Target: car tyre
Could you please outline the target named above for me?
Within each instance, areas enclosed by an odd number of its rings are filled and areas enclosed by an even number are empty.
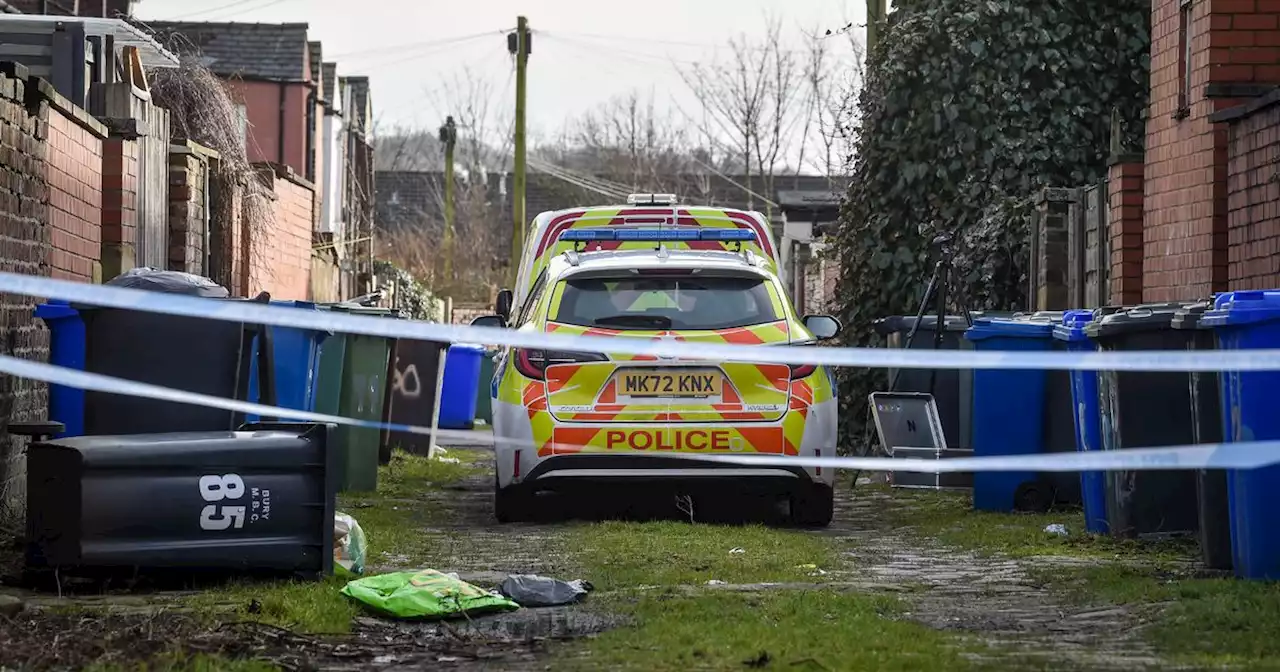
[[[834,501],[833,488],[825,485],[814,485],[790,496],[790,516],[793,524],[804,527],[826,527],[831,523],[834,516]]]
[[[494,492],[494,513],[496,520],[500,523],[508,523],[525,522],[533,519],[533,498],[522,488],[514,487],[500,488],[495,477]]]

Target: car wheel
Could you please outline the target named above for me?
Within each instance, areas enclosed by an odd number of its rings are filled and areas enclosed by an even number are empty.
[[[523,489],[515,487],[500,488],[495,477],[494,500],[494,513],[496,520],[500,523],[509,523],[529,521],[532,517],[533,499]]]
[[[792,495],[790,501],[790,516],[793,524],[806,527],[826,527],[831,523],[834,513],[833,488],[825,485],[814,485]]]

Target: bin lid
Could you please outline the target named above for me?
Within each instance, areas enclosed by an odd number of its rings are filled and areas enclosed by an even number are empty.
[[[50,299],[45,303],[36,305],[33,312],[33,316],[46,321],[79,316],[78,311],[70,305],[70,303],[64,300]]]
[[[346,304],[316,304],[318,308],[341,312],[347,312],[356,315],[375,316],[400,317],[399,311],[395,309],[380,307],[375,307]]]
[[[1031,313],[1015,313],[1011,318],[1021,321],[1036,321],[1061,322],[1066,311],[1036,311]]]
[[[1056,325],[1053,330],[1054,339],[1070,342],[1080,342],[1088,339],[1084,327],[1094,319],[1094,310],[1068,310],[1063,313],[1061,324]]]
[[[1174,313],[1171,325],[1174,329],[1187,330],[1195,330],[1209,327],[1202,323],[1202,317],[1213,307],[1213,300],[1207,300],[1185,306]]]
[[[469,351],[483,354],[487,349],[482,345],[466,343],[454,343],[448,347],[449,352],[458,351]]]
[[[1039,320],[1008,318],[979,318],[974,321],[974,325],[964,333],[967,340],[974,341],[992,338],[1051,338],[1054,327],[1054,323],[1048,320]]]
[[[916,316],[899,316],[886,317],[878,319],[873,322],[873,328],[877,334],[884,335],[895,333],[908,334],[917,321]],[[970,326],[963,315],[947,315],[944,320],[944,331],[964,332]],[[918,333],[930,331],[936,327],[937,321],[936,315],[930,314],[921,317]],[[974,318],[982,313],[971,313]]]
[[[1090,339],[1107,338],[1138,332],[1170,329],[1175,314],[1186,306],[1193,305],[1194,302],[1170,302],[1162,303],[1142,304],[1103,316],[1088,323],[1085,327],[1086,334]]]
[[[268,304],[286,307],[294,307],[304,309],[317,309],[317,304],[309,301],[295,300],[271,300]]]
[[[1248,290],[1222,293],[1215,296],[1213,309],[1205,311],[1200,324],[1206,328],[1217,328],[1270,322],[1280,320],[1280,290]]]

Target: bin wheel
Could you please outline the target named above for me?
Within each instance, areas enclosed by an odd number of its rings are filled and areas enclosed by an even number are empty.
[[[1056,494],[1056,489],[1051,483],[1044,479],[1038,479],[1033,481],[1026,482],[1020,485],[1015,493],[1014,507],[1016,511],[1043,513],[1050,510],[1055,500]]]
[[[790,502],[790,517],[793,524],[804,527],[826,527],[832,522],[834,511],[833,488],[825,485],[813,485],[791,495]]]
[[[499,488],[495,478],[494,503],[494,513],[496,520],[500,523],[526,522],[534,518],[534,498],[522,488],[515,487]]]

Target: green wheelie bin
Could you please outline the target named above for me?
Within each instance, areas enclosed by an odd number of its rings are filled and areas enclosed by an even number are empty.
[[[386,379],[392,340],[383,337],[358,334],[337,333],[325,340],[321,348],[315,412],[381,423],[386,395]],[[340,490],[344,492],[368,492],[376,490],[382,432],[378,429],[343,425],[334,432],[334,443],[340,454]],[[356,315],[398,317],[397,313],[389,309],[332,304],[321,308]]]

